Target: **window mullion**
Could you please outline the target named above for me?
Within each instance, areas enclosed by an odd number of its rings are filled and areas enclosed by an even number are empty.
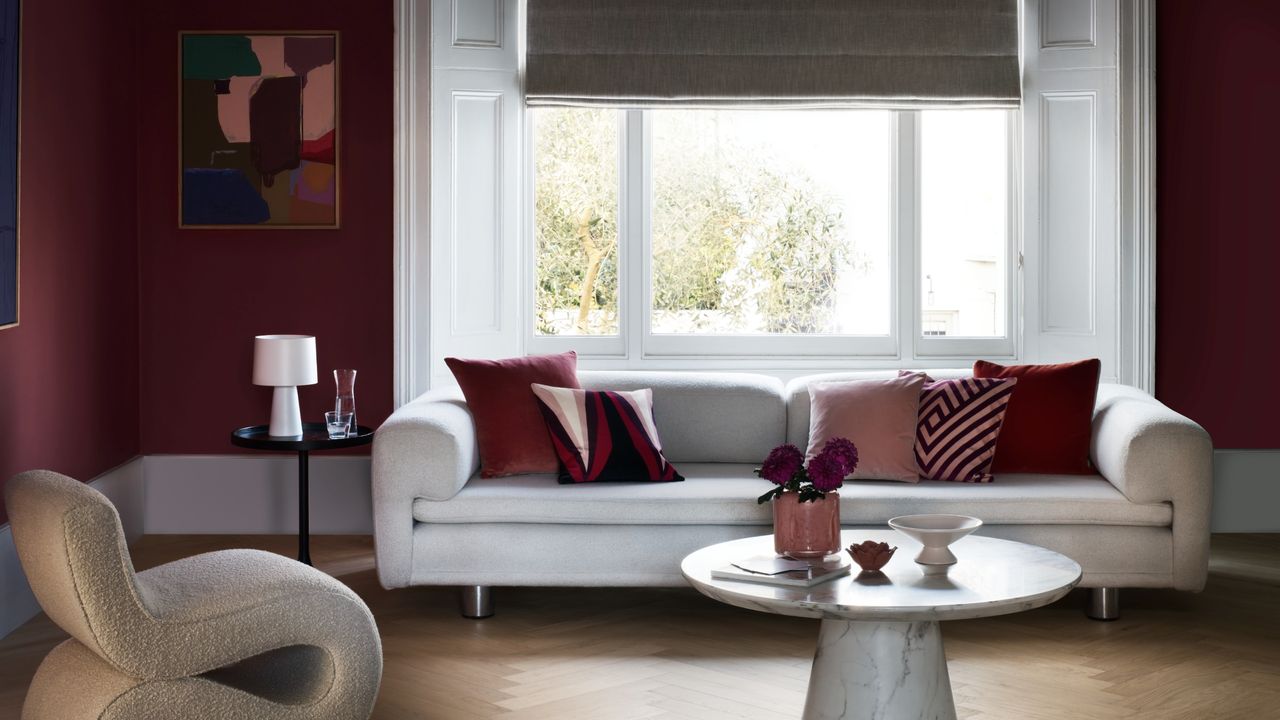
[[[894,184],[895,211],[892,243],[896,273],[895,307],[900,358],[913,361],[917,354],[917,339],[920,333],[919,279],[920,155],[919,111],[895,111]]]
[[[627,363],[633,365],[638,364],[643,355],[643,343],[648,325],[649,272],[648,241],[649,192],[647,110],[623,110],[621,119],[622,139],[620,146],[620,187],[619,198],[620,236],[619,299],[622,306],[619,314]]]

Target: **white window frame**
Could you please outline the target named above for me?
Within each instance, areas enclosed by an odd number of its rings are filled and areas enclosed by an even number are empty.
[[[856,360],[898,363],[902,361],[1015,357],[1021,304],[1018,277],[1019,236],[1018,209],[1021,205],[1018,178],[1020,152],[1018,111],[1009,111],[1008,188],[1009,193],[1005,266],[1005,337],[923,337],[921,300],[920,163],[921,132],[918,111],[894,111],[891,116],[890,221],[890,332],[883,336],[824,335],[731,335],[659,334],[652,331],[650,207],[652,133],[647,109],[619,109],[618,275],[619,331],[615,336],[541,335],[535,332],[534,286],[536,270],[533,199],[536,181],[533,158],[532,119],[527,110],[522,120],[523,174],[520,289],[525,348],[531,354],[575,350],[588,365],[594,360],[631,367],[666,366],[713,361],[718,367],[767,362],[776,367],[805,367],[817,361]]]

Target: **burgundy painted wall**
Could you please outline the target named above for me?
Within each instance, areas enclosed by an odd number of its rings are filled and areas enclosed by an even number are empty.
[[[1161,0],[1157,5],[1158,86],[1157,395],[1166,403],[1205,426],[1219,448],[1280,448],[1280,429],[1271,410],[1280,404],[1280,385],[1271,377],[1280,346],[1275,314],[1280,311],[1280,78],[1280,3],[1251,0],[1208,2],[1201,0]]]
[[[135,456],[139,448],[137,266],[135,211],[135,171],[133,14],[98,0],[43,0],[23,3],[20,197],[20,326],[0,331],[0,484],[22,470],[45,467],[87,480]],[[7,520],[0,500],[0,522]]]
[[[304,420],[320,421],[334,396],[332,368],[357,368],[357,407],[361,423],[376,426],[392,411],[393,329],[393,20],[391,0],[310,0],[305,3],[265,3],[258,0],[222,0],[216,3],[183,3],[170,0],[140,0],[138,198],[141,340],[141,445],[143,453],[232,453],[227,437],[233,427],[268,421],[272,390],[251,385],[252,336],[269,333],[303,333],[317,336],[321,383],[300,389]],[[179,30],[339,30],[340,230],[178,230],[178,135],[177,56]]]

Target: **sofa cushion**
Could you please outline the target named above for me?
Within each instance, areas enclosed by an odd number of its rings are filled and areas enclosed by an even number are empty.
[[[858,448],[856,467],[847,480],[892,480],[915,483],[920,479],[914,452],[921,394],[925,378],[921,374],[878,380],[871,379],[810,383],[811,421],[806,459],[812,459],[827,442],[834,438],[847,438]]]
[[[853,371],[818,374],[797,377],[787,383],[783,394],[787,418],[785,425],[787,437],[786,441],[802,448],[808,447],[808,439],[810,427],[811,402],[809,390],[810,382],[833,382],[855,380],[886,380],[898,377],[899,373],[896,369],[882,371]],[[973,376],[969,369],[929,369],[920,371],[937,380],[941,380]],[[857,438],[851,438],[857,444]]]
[[[662,445],[653,422],[652,390],[615,391],[556,388],[534,383],[532,389],[539,402],[560,462],[559,483],[564,484],[595,482],[670,482],[684,480],[662,454]]]
[[[1076,362],[1057,364],[1004,366],[981,360],[974,363],[974,376],[981,378],[1018,378],[1018,384],[1009,402],[994,462],[994,473],[1019,472],[1092,474],[1089,455],[1092,431],[1092,420],[1102,363],[1097,358]]]
[[[781,383],[776,377],[746,373],[620,371],[585,371],[577,374],[582,388],[597,390],[625,390],[652,389],[655,421],[665,456],[674,464],[709,462],[760,463],[771,448],[785,442],[787,418]]]
[[[756,499],[770,485],[753,475],[753,464],[688,463],[681,465],[686,483],[649,483],[560,485],[554,474],[522,475],[468,483],[453,499],[442,502],[417,498],[412,505],[415,520],[430,523],[523,523],[641,525],[771,525],[771,506],[757,504]],[[978,485],[926,480],[914,485],[877,481],[846,484],[841,490],[841,520],[844,525],[881,524],[898,515],[929,512],[974,515],[988,524],[1081,524],[1169,526],[1173,514],[1169,503],[1133,504],[1102,476],[1000,475],[995,483]]]
[[[921,476],[927,479],[966,482],[992,482],[992,466],[1008,402],[1016,387],[1017,378],[1001,379],[965,378],[936,381],[931,378],[922,390],[915,455]],[[902,371],[903,373],[927,378],[924,374]]]
[[[529,387],[533,382],[559,387],[579,387],[576,375],[576,352],[570,351],[556,355],[529,356],[499,360],[468,360],[449,357],[444,360],[460,386],[475,423],[483,477],[490,477],[535,472],[550,472],[558,469],[558,460],[536,399]]]

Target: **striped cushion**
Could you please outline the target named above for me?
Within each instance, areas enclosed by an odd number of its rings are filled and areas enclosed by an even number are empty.
[[[638,481],[667,482],[684,480],[663,455],[653,416],[652,390],[620,391],[595,391],[531,384],[532,390],[539,403],[560,462],[559,483],[566,484],[602,481]]]
[[[1017,379],[1004,379],[961,378],[927,383],[922,390],[915,448],[916,461],[924,479],[966,482],[990,482],[993,478],[991,471],[997,442],[1007,406]]]

